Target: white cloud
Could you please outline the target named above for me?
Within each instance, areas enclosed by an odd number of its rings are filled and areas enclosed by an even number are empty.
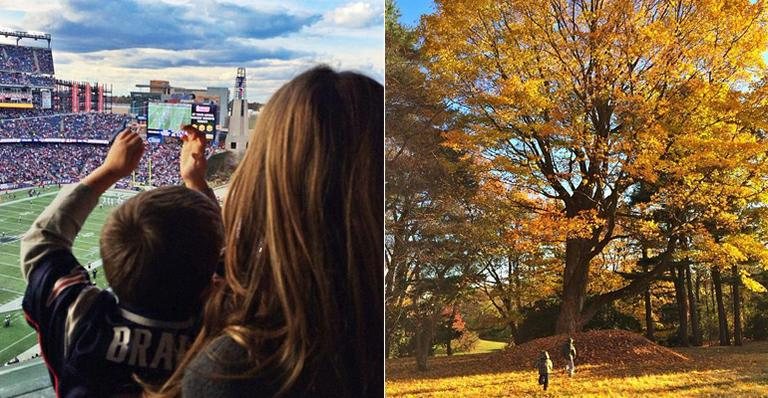
[[[383,9],[378,5],[374,7],[371,3],[363,2],[355,2],[337,8],[325,14],[322,21],[320,23],[324,25],[329,25],[337,27],[350,28],[361,28],[373,25],[381,24],[383,20]]]
[[[176,49],[160,47],[129,40],[110,47],[87,47],[82,44],[89,39],[108,40],[112,38],[93,31],[94,23],[79,12],[76,5],[100,0],[83,0],[75,3],[59,0],[49,2],[0,0],[0,24],[7,22],[24,28],[53,32],[52,45],[56,76],[61,79],[112,84],[115,95],[123,95],[136,90],[135,84],[147,84],[151,79],[168,80],[173,86],[196,88],[215,86],[233,88],[236,68],[242,66],[248,69],[248,100],[264,102],[283,84],[304,70],[321,63],[342,70],[355,70],[366,74],[383,83],[384,63],[383,3],[342,0],[311,2],[293,0],[211,0],[206,7],[193,0],[140,0],[113,2],[115,6],[138,2],[143,6],[150,4],[173,6],[182,14],[195,10],[198,18],[214,18],[213,25],[232,23],[225,10],[245,12],[254,10],[269,13],[288,10],[291,16],[315,15],[317,19],[310,25],[272,37],[246,31],[217,42],[216,47],[191,45]],[[142,32],[156,35],[165,40],[181,40],[177,36],[166,32],[167,25],[153,21],[145,21],[136,34],[125,35],[130,39]],[[64,34],[50,29],[64,17],[73,22],[67,32],[69,41],[85,48],[67,48]],[[90,7],[81,8],[86,11],[93,11]],[[184,29],[196,29],[193,25]]]
[[[61,8],[61,3],[59,0],[37,1],[29,1],[7,0],[0,0],[0,14],[7,11],[37,12],[43,12]]]

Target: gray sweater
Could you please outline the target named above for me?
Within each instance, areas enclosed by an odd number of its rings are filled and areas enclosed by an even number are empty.
[[[204,350],[195,357],[185,370],[182,382],[182,397],[269,397],[274,396],[276,389],[263,379],[255,377],[243,379],[230,377],[246,372],[249,368],[246,361],[247,355],[246,350],[228,336],[221,336],[212,341]]]

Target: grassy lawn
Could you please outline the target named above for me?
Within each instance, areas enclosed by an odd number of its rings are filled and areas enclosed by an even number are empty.
[[[454,351],[452,355],[461,355],[474,354],[489,353],[498,351],[502,350],[506,347],[506,343],[487,340],[479,339],[476,345],[472,351]],[[435,348],[435,356],[445,356],[446,354],[445,346],[442,345]]]
[[[23,295],[26,284],[21,274],[19,257],[20,245],[19,239],[45,207],[53,200],[58,189],[53,186],[43,190],[39,197],[29,198],[25,190],[17,191],[15,200],[5,197],[0,198],[0,305],[11,301]],[[21,311],[11,311],[12,321],[10,328],[1,327],[6,313],[0,313],[0,366],[36,344],[37,340],[33,329],[26,324]],[[85,223],[74,244],[74,254],[83,265],[100,259],[98,243],[101,227],[113,207],[105,205],[96,207]],[[107,286],[103,270],[99,269],[96,280],[97,285],[102,288]],[[122,192],[116,193],[111,191],[102,196],[107,199],[127,195]]]
[[[537,384],[537,374],[535,370],[519,371],[500,369],[496,359],[504,352],[449,357],[431,358],[429,364],[431,369],[424,373],[415,372],[412,358],[388,360],[386,390],[388,397],[500,397],[504,396],[541,397],[762,397],[768,396],[768,342],[758,342],[739,347],[711,347],[675,349],[691,360],[663,367],[638,363],[610,363],[577,367],[577,374],[572,378],[568,378],[562,369],[556,369],[550,377],[550,389],[544,393]]]
[[[506,347],[507,343],[487,340],[482,340],[482,339],[478,341],[476,348],[471,353],[489,353],[502,350]]]

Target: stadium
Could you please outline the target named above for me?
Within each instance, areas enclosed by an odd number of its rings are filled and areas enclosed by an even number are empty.
[[[19,268],[20,238],[46,206],[53,200],[62,184],[77,182],[97,167],[106,155],[111,139],[129,123],[136,123],[142,128],[146,149],[139,166],[133,175],[120,181],[101,198],[100,204],[88,218],[74,245],[74,252],[79,261],[90,270],[97,285],[103,288],[107,286],[100,265],[98,241],[101,228],[110,210],[139,191],[159,186],[180,184],[179,169],[180,142],[174,133],[183,125],[192,123],[217,142],[215,107],[201,104],[150,102],[143,104],[145,111],[142,115],[113,113],[111,87],[101,82],[80,82],[67,80],[56,75],[50,35],[15,31],[0,31],[0,36],[16,39],[16,44],[0,44],[0,323],[0,380],[0,396],[24,396],[28,394],[51,392],[50,379],[40,358],[35,331],[25,322],[21,307],[21,299],[26,285]],[[48,45],[39,46],[41,40]]]

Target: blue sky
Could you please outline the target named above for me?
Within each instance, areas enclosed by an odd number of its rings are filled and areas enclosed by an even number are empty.
[[[168,80],[175,86],[194,88],[221,86],[232,88],[237,67],[246,67],[248,74],[248,96],[251,101],[265,101],[282,84],[300,72],[318,63],[324,63],[336,68],[356,70],[383,82],[384,69],[383,0],[320,0],[311,2],[295,0],[66,0],[30,1],[0,0],[0,27],[50,33],[57,77],[70,80],[111,83],[116,94],[127,94],[137,84],[146,84],[151,79]]]
[[[400,23],[411,26],[418,24],[419,17],[424,14],[429,14],[434,12],[434,4],[432,0],[396,0],[396,4],[401,12]]]

